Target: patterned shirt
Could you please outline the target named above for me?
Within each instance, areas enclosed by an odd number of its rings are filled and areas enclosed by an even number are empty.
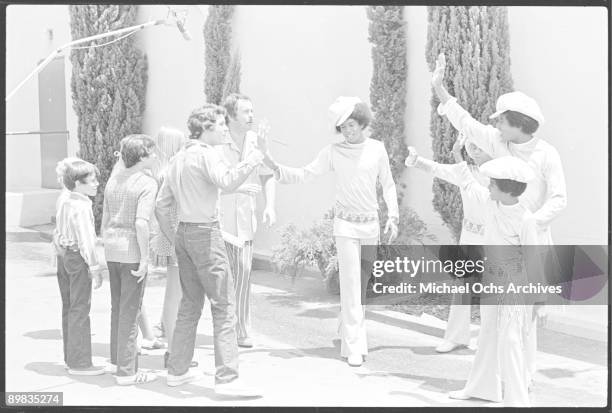
[[[157,192],[157,182],[143,171],[129,168],[120,171],[111,176],[105,188],[104,201],[104,221],[103,235],[106,260],[111,262],[132,263],[139,263],[141,254],[137,239],[135,224],[137,218],[149,221],[155,207],[155,199]]]
[[[54,234],[54,244],[60,247],[78,250],[85,261],[91,270],[98,269],[100,262],[96,252],[96,237],[92,207],[92,202],[86,195],[76,192],[69,192],[67,197],[64,192],[57,203],[58,208],[56,216],[56,228]]]

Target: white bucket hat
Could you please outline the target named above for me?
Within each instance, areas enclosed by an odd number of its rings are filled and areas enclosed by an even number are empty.
[[[520,159],[512,156],[503,156],[486,162],[481,165],[479,169],[482,174],[490,178],[501,179],[508,179],[520,182],[527,183],[535,178],[535,175],[532,169],[527,163]]]
[[[347,120],[354,110],[357,103],[362,103],[361,99],[357,97],[351,97],[339,96],[336,100],[329,108],[330,117],[333,123],[334,127],[338,127]]]
[[[496,118],[504,112],[509,110],[518,112],[530,117],[537,121],[541,126],[544,122],[544,117],[537,102],[534,99],[519,91],[502,94],[497,100],[496,105],[496,112],[489,116],[491,119]]]

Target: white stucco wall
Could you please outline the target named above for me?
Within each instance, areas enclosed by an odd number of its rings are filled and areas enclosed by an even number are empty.
[[[287,146],[271,143],[271,150],[278,161],[291,166],[301,166],[310,162],[323,147],[339,138],[333,133],[327,113],[328,106],[340,95],[356,95],[368,102],[372,66],[370,57],[371,47],[368,41],[368,22],[364,6],[238,6],[235,17],[235,42],[240,45],[242,56],[242,72],[241,91],[252,98],[257,118],[267,118],[271,126],[271,137],[286,142]],[[333,204],[333,177],[329,175],[304,185],[277,185],[277,203],[278,224],[283,225],[292,222],[304,227],[319,219]],[[255,249],[269,249],[278,242],[277,230],[260,228],[256,240]]]

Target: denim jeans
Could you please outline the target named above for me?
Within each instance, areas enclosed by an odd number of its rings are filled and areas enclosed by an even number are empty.
[[[187,223],[180,223],[176,235],[175,246],[179,269],[179,275],[182,291],[182,295],[176,323],[168,365],[168,374],[181,375],[188,371],[193,356],[198,322],[201,317],[205,296],[209,297],[213,322],[215,362],[216,371],[215,382],[219,384],[232,381],[238,377],[238,351],[235,327],[236,323],[234,287],[226,249],[218,223],[203,224]]]
[[[58,255],[57,266],[57,273],[62,303],[62,328],[64,359],[67,366],[71,368],[86,368],[92,366],[90,316],[92,282],[89,276],[89,269],[79,252],[65,249],[62,255]]]
[[[138,270],[139,263],[107,262],[109,273],[109,279],[111,291],[111,332],[110,355],[111,363],[117,366],[117,376],[128,376],[136,374],[138,368],[137,345],[138,326],[137,322],[140,312],[146,281],[146,277],[138,284],[138,278],[131,274],[131,270]]]

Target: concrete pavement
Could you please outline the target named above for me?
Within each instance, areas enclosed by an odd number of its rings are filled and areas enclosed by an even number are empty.
[[[441,356],[432,351],[439,341],[443,325],[427,317],[415,317],[384,310],[368,311],[368,335],[371,340],[370,355],[362,368],[352,368],[339,358],[333,329],[336,322],[333,315],[338,309],[337,298],[328,296],[314,297],[308,292],[316,288],[317,280],[301,279],[292,284],[284,277],[260,271],[253,274],[254,349],[240,349],[240,376],[261,388],[264,397],[256,399],[222,398],[213,392],[214,370],[212,326],[208,304],[199,325],[195,356],[205,374],[201,381],[173,388],[166,386],[162,349],[140,357],[140,367],[159,371],[160,379],[146,385],[122,387],[116,385],[112,376],[82,377],[68,376],[63,366],[60,303],[56,277],[49,263],[49,244],[36,232],[17,227],[7,229],[6,296],[6,391],[63,391],[65,405],[112,406],[116,405],[262,406],[498,406],[479,400],[457,401],[448,399],[446,392],[462,387],[474,353],[469,350]],[[539,370],[531,397],[535,406],[602,406],[606,404],[607,358],[602,353],[606,345],[589,340],[558,336],[548,337],[545,333],[538,357]],[[91,317],[94,363],[103,364],[108,358],[110,325],[110,288],[107,279],[101,288],[93,291]],[[148,281],[144,301],[152,322],[158,321],[163,301],[164,280],[153,274]],[[333,314],[309,321],[325,330],[324,338],[300,335],[300,326],[307,328],[305,319],[295,315],[304,314]],[[274,312],[284,312],[286,316],[269,324]],[[565,340],[565,347],[553,344]]]

